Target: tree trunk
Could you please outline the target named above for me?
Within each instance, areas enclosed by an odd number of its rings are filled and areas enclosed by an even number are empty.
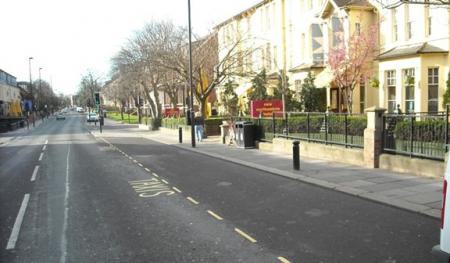
[[[121,116],[121,120],[125,119],[124,118],[123,114],[124,112],[124,103],[122,103],[120,109]]]
[[[142,87],[143,85],[144,93],[145,97],[150,106],[151,115],[153,119],[157,118],[157,115],[155,103],[151,97],[150,95],[150,91],[147,86],[144,82],[141,82]]]
[[[206,110],[207,104],[207,98],[200,98],[199,100],[200,104],[200,108],[202,117],[206,119],[208,117],[207,114]]]
[[[160,119],[162,117],[161,108],[162,110],[161,104],[159,98],[159,93],[156,86],[154,86],[153,89],[153,93],[155,100],[156,112],[157,110],[156,114],[158,119]]]

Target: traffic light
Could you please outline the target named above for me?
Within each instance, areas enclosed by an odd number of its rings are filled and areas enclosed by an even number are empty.
[[[95,92],[94,96],[95,94],[95,105],[100,105],[100,93],[99,92]]]

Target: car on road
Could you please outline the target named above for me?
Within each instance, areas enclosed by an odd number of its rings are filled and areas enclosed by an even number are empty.
[[[84,109],[81,107],[77,107],[76,111],[79,113],[84,113]]]
[[[93,112],[91,112],[86,115],[87,122],[97,122],[99,121],[99,117],[97,113]]]
[[[56,120],[65,120],[65,115],[62,113],[58,113],[56,116]]]

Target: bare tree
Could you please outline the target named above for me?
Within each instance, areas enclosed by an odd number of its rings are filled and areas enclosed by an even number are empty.
[[[86,74],[82,76],[79,88],[78,95],[80,99],[81,104],[90,108],[94,106],[94,93],[100,91],[102,85],[100,80],[100,76],[99,76],[90,70],[88,70]]]
[[[194,95],[200,105],[202,116],[206,111],[206,104],[208,96],[229,77],[238,76],[248,76],[252,71],[246,72],[250,67],[246,66],[244,61],[250,61],[250,57],[256,49],[247,47],[246,42],[250,39],[239,38],[231,44],[219,50],[217,31],[204,38],[198,40],[193,43],[193,75]],[[184,31],[180,31],[175,39],[179,41],[173,44],[160,52],[160,62],[162,66],[179,74],[179,76],[189,82],[188,66],[188,54],[187,45],[183,38],[182,38]]]

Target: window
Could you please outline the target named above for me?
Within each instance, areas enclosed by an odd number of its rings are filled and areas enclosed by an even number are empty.
[[[406,32],[405,31],[406,40],[407,40],[411,39],[413,36],[413,21],[411,19],[409,10],[409,6],[407,3],[405,6],[405,14]]]
[[[365,105],[365,83],[364,78],[361,78],[359,86],[360,90],[360,113],[364,113]]]
[[[295,84],[294,82],[295,87],[295,91],[298,93],[300,93],[302,86],[302,81],[300,80],[295,80]]]
[[[361,31],[360,23],[355,23],[355,33],[358,37],[360,35]]]
[[[429,5],[425,5],[424,9],[425,25],[425,35],[427,36],[431,35],[432,29],[432,19],[430,11],[430,7]]]
[[[301,36],[301,57],[302,61],[305,61],[305,56],[306,44],[306,40],[305,33],[302,33]]]
[[[332,38],[333,47],[337,47],[338,45],[342,43],[344,34],[343,27],[343,21],[338,17],[332,17],[331,22],[331,28],[333,37]]]
[[[388,94],[387,98],[388,104],[388,111],[389,113],[393,113],[396,108],[396,74],[395,70],[390,70],[386,72],[387,94]]]
[[[414,73],[415,75],[414,69],[405,69],[403,72],[404,77],[405,93],[405,111],[406,113],[410,113],[414,112],[414,108],[415,100],[414,102],[415,96],[415,86]]]
[[[392,36],[393,42],[397,41],[398,39],[398,30],[397,17],[397,13],[396,9],[392,9]]]
[[[409,21],[408,23],[407,21],[407,40],[411,39],[413,36],[412,30],[413,22]]]
[[[312,42],[311,43],[313,59],[314,62],[323,63],[324,59],[323,46],[323,35],[321,26],[318,24],[311,24],[311,38]]]
[[[271,70],[272,66],[271,63],[272,65],[271,61],[272,63],[271,48],[270,43],[268,43],[266,44],[265,57],[265,66],[266,70]]]
[[[428,112],[437,112],[438,110],[438,97],[439,77],[439,68],[429,68],[428,71]]]
[[[279,66],[277,64],[277,54],[278,56],[277,51],[277,46],[273,46],[273,62],[271,66],[275,67]]]
[[[269,31],[271,27],[271,21],[270,16],[271,18],[270,9],[270,5],[267,5],[265,8],[265,16],[266,26],[265,31]]]
[[[432,17],[430,16],[428,16],[428,36],[432,34]]]

